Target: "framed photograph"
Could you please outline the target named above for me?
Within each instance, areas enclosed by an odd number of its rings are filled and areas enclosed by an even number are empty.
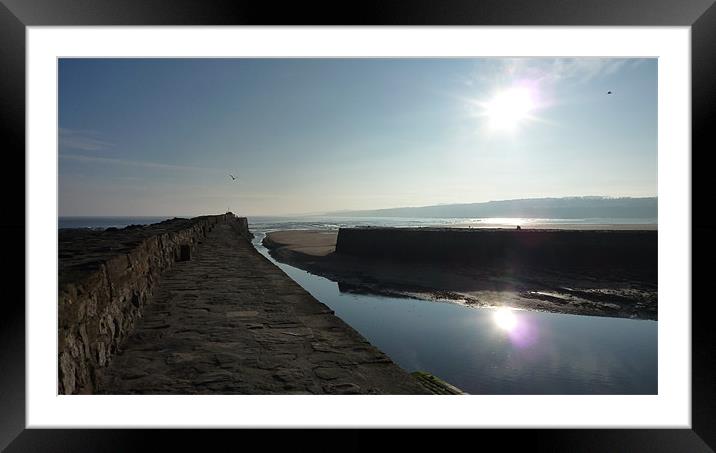
[[[7,179],[6,193],[25,187],[23,202],[11,201],[2,222],[8,238],[24,235],[26,241],[7,240],[14,254],[7,281],[25,280],[24,290],[3,316],[1,446],[9,451],[64,450],[128,449],[145,437],[162,443],[167,435],[200,447],[211,436],[233,443],[232,430],[184,432],[196,428],[330,428],[354,447],[373,443],[371,428],[471,428],[497,442],[512,428],[526,445],[543,445],[552,450],[712,451],[716,444],[713,339],[704,303],[692,295],[700,268],[692,265],[692,243],[698,243],[695,256],[710,254],[712,227],[691,208],[708,187],[695,184],[694,149],[706,149],[706,127],[713,112],[716,10],[709,1],[609,5],[584,0],[566,11],[559,2],[450,2],[438,8],[365,5],[352,16],[323,16],[309,9],[270,11],[244,4],[156,3],[6,2],[0,4],[3,118],[20,182]],[[286,447],[315,442],[304,432],[276,440]]]

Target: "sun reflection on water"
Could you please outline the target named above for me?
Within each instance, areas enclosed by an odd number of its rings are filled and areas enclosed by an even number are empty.
[[[502,218],[492,217],[490,218],[486,218],[481,221],[486,224],[507,225],[515,226],[519,225],[523,225],[529,223],[533,223],[536,219],[522,218],[517,217],[511,218]]]
[[[505,333],[513,345],[522,348],[531,346],[536,343],[538,336],[538,331],[534,319],[528,316],[519,314],[519,311],[509,307],[499,307],[494,309],[493,316],[493,320],[497,328]]]
[[[518,320],[514,313],[512,309],[508,307],[500,307],[495,310],[493,317],[495,324],[501,329],[505,331],[510,332],[514,330],[517,326]]]

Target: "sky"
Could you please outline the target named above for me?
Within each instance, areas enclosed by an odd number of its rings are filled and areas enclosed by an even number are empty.
[[[59,59],[59,216],[175,216],[213,214],[231,211],[239,215],[282,215],[527,198],[574,196],[657,196],[657,59],[542,58],[400,59]]]

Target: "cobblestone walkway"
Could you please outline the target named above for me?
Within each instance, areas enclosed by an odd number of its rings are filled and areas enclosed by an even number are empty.
[[[146,307],[143,317],[104,373],[98,393],[115,394],[415,394],[428,393],[414,378],[405,372],[270,262],[226,224],[215,227],[189,261],[179,262],[163,276],[157,291]]]

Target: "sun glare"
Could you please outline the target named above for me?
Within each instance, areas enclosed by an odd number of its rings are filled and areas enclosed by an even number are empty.
[[[536,108],[535,103],[531,91],[525,87],[515,87],[498,93],[485,104],[485,114],[489,121],[489,125],[492,130],[503,131],[511,131],[517,128],[517,126],[530,116],[531,112]]]
[[[501,329],[508,332],[512,331],[516,327],[517,323],[517,318],[514,313],[512,309],[504,307],[495,310],[493,317],[495,324]]]

